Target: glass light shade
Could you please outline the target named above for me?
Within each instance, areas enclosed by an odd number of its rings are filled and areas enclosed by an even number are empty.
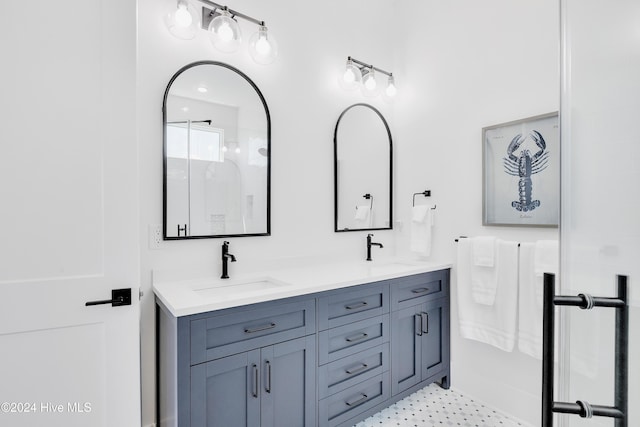
[[[177,3],[171,3],[170,9],[167,12],[164,17],[165,24],[170,32],[176,37],[185,40],[189,40],[194,38],[200,25],[200,19],[195,7],[185,0],[178,0]]]
[[[385,90],[385,93],[388,97],[393,98],[397,93],[397,88],[395,84],[394,77],[389,75],[388,84]]]
[[[254,61],[260,64],[269,64],[275,61],[278,54],[278,47],[277,42],[273,35],[268,33],[266,26],[259,26],[258,31],[249,38],[249,52]]]
[[[219,11],[219,15],[213,18],[208,27],[210,41],[217,50],[228,53],[235,52],[239,47],[241,43],[242,37],[240,28],[237,22],[233,19],[228,11],[223,9]]]
[[[362,80],[362,75],[360,69],[354,65],[351,59],[348,59],[345,70],[339,75],[338,81],[341,88],[345,90],[354,90],[358,88]]]
[[[363,71],[362,84],[361,90],[363,95],[370,97],[374,97],[378,95],[380,90],[378,83],[376,79],[375,71],[372,69],[367,69]]]

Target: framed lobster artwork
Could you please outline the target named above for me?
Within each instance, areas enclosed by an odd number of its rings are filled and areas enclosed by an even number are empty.
[[[554,112],[483,128],[483,226],[516,226],[557,227],[559,219],[560,161],[560,138],[558,113]]]

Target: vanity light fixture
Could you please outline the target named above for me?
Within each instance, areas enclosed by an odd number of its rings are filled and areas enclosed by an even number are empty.
[[[198,3],[202,3],[202,13],[198,14],[191,0],[177,0],[177,3],[172,3],[171,9],[165,16],[165,23],[170,32],[175,36],[182,39],[194,39],[198,27],[207,31],[212,45],[221,52],[230,53],[237,51],[242,43],[242,32],[237,18],[243,19],[257,25],[257,30],[248,40],[249,53],[253,60],[260,64],[270,64],[275,60],[278,54],[278,47],[276,39],[268,30],[264,22],[251,17],[209,0],[198,0]]]
[[[346,67],[344,73],[340,76],[339,81],[341,87],[346,90],[351,90],[360,88],[365,96],[376,96],[380,88],[376,76],[376,72],[388,76],[387,86],[385,90],[385,95],[391,98],[397,94],[397,88],[395,84],[395,80],[392,73],[381,69],[372,65],[363,62],[349,56],[347,59]]]

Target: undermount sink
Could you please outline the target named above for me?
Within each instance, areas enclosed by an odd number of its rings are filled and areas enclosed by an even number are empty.
[[[257,278],[241,280],[219,280],[199,288],[193,289],[197,294],[204,297],[224,298],[232,296],[235,297],[241,295],[266,293],[289,285],[286,283],[269,278]]]

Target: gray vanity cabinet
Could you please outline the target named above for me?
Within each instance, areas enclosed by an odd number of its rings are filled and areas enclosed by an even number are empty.
[[[404,278],[395,286],[391,284],[392,365],[391,369],[392,375],[391,382],[392,396],[404,391],[422,382],[440,380],[443,387],[448,388],[450,340],[449,333],[449,270],[443,270]]]
[[[158,299],[157,319],[158,339],[158,427],[349,427],[434,381],[440,381],[443,387],[449,388],[449,270],[445,269],[301,296],[175,318]]]
[[[282,300],[175,318],[158,301],[158,423],[160,427],[203,427],[207,426],[270,427],[314,427],[316,423],[316,325],[315,298],[296,297]]]
[[[191,425],[196,426],[237,426],[290,427],[313,426],[315,415],[315,380],[315,340],[313,336],[308,336],[197,365],[191,368]]]
[[[444,299],[440,299],[392,312],[392,334],[393,338],[392,359],[392,394],[394,395],[407,389],[447,369],[449,361],[449,349],[446,343],[448,335],[447,319],[449,315],[448,306],[448,301]]]

